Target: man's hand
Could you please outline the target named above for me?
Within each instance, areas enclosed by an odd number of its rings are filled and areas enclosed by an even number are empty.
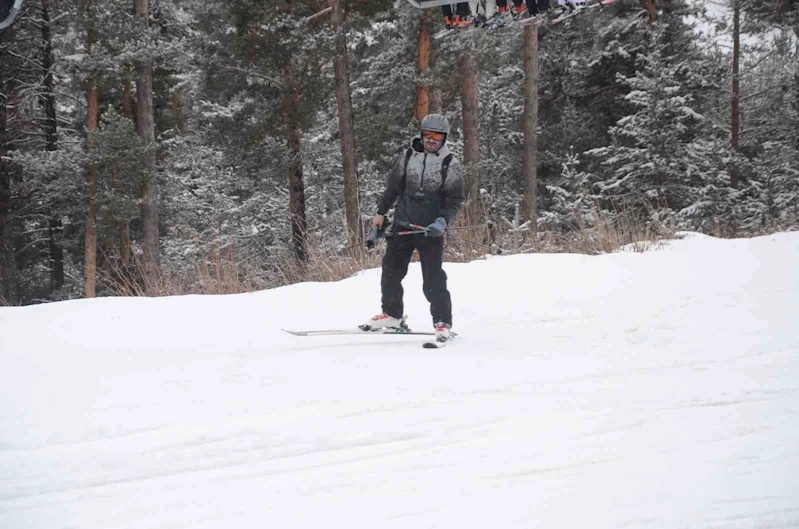
[[[427,231],[425,235],[432,237],[439,237],[443,236],[445,230],[447,225],[447,220],[443,217],[438,217],[435,222],[434,222],[427,227]]]
[[[372,224],[373,227],[381,228],[383,225],[385,220],[385,216],[380,214],[376,214],[373,219]]]

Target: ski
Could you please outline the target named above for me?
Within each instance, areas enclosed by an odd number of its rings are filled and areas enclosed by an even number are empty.
[[[442,341],[434,340],[430,340],[423,343],[422,347],[428,349],[438,349],[446,347],[448,343],[454,339],[458,334],[453,332],[448,339]]]
[[[436,33],[432,35],[433,40],[437,40],[457,32],[466,32],[475,30],[480,28],[483,26],[469,25],[470,26],[460,27],[447,28]]]
[[[313,336],[329,336],[352,335],[378,335],[401,336],[405,335],[412,336],[423,336],[430,337],[435,336],[435,332],[421,332],[406,330],[399,330],[383,328],[379,329],[365,331],[357,328],[353,329],[343,329],[313,330],[297,331],[280,329],[287,333],[296,336],[306,337]],[[438,341],[434,339],[424,342],[422,346],[429,349],[446,347],[447,343],[457,336],[457,333],[452,332],[448,340],[442,341]]]
[[[420,332],[401,330],[388,329],[384,328],[366,331],[356,328],[352,329],[341,329],[319,330],[291,331],[293,330],[280,329],[287,333],[296,336],[324,336],[347,335],[405,335],[428,336],[434,336],[435,332]]]

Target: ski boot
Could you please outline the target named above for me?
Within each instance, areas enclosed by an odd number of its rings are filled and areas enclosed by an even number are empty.
[[[459,28],[463,28],[471,26],[474,22],[470,16],[460,15],[456,15],[454,18],[454,27]]]
[[[450,331],[451,327],[449,324],[442,322],[438,322],[434,324],[435,332],[435,340],[438,342],[445,342],[450,339],[451,335]]]
[[[381,313],[370,318],[366,323],[359,325],[359,329],[365,331],[370,332],[377,331],[381,329],[389,329],[393,332],[406,332],[411,331],[405,321],[407,317],[400,318],[396,318],[384,313]]]

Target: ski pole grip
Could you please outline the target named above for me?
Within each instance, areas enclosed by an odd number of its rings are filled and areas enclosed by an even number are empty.
[[[379,233],[379,227],[374,227],[371,232],[369,236],[365,242],[366,247],[369,249],[373,249],[377,241]]]

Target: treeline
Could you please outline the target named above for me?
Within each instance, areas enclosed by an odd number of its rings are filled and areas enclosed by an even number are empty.
[[[0,301],[11,304],[119,293],[165,293],[164,281],[177,279],[185,292],[200,291],[203,279],[232,278],[236,290],[285,283],[287,263],[301,280],[312,259],[359,261],[364,232],[385,172],[409,142],[425,112],[442,111],[454,125],[449,144],[468,169],[468,221],[492,224],[490,244],[521,235],[531,249],[544,234],[588,231],[623,212],[646,224],[734,236],[795,227],[799,216],[799,76],[797,56],[798,12],[795,0],[731,0],[710,14],[699,1],[619,0],[604,9],[590,9],[561,25],[543,24],[535,33],[520,26],[462,32],[436,41],[429,36],[442,28],[441,13],[386,1],[235,0],[217,3],[189,0],[26,0],[16,22],[0,35]],[[503,232],[518,209],[517,234]]]

